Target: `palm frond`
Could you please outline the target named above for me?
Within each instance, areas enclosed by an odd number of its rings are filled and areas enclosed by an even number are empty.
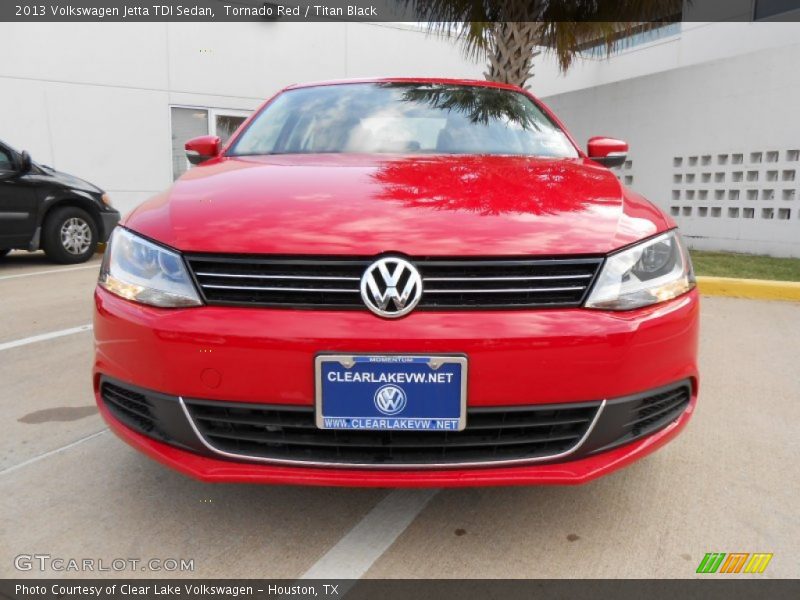
[[[566,72],[586,45],[602,45],[607,56],[622,44],[631,33],[645,32],[672,22],[680,18],[684,0],[401,0],[411,7],[419,20],[427,24],[430,32],[452,35],[457,39],[468,59],[490,58],[490,78],[522,84],[531,76],[529,72],[535,47],[545,47],[553,52],[562,72]],[[513,61],[506,56],[507,67],[502,68],[496,52],[507,52],[508,47],[515,47]],[[529,52],[531,56],[516,56],[522,50]],[[502,73],[504,68],[512,69],[514,74]],[[521,68],[526,74],[520,75]]]
[[[491,13],[487,11],[487,3],[482,0],[403,0],[406,4],[411,6],[416,17],[421,22],[426,23],[429,31],[436,34],[455,37],[460,44],[465,56],[469,58],[479,58],[485,55],[487,32],[491,25],[492,18]]]

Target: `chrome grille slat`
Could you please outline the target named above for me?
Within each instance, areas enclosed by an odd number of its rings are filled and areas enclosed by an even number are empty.
[[[425,278],[425,282],[445,282],[468,281],[489,281],[493,282],[506,281],[548,281],[568,279],[580,279],[591,278],[593,274],[582,274],[578,275],[552,276],[506,277],[431,277]]]
[[[323,292],[346,293],[351,293],[358,294],[360,290],[328,288],[304,288],[282,287],[245,286],[216,285],[210,284],[203,285],[204,289],[216,289],[239,290],[268,291],[297,292]]]
[[[195,276],[202,276],[226,278],[262,279],[309,280],[317,280],[321,281],[325,280],[336,281],[360,281],[360,277],[342,277],[320,276],[288,275],[262,275],[242,274],[220,273],[196,272]]]
[[[582,304],[603,261],[602,257],[524,258],[449,259],[421,257],[408,259],[419,269],[423,284],[423,295],[415,310],[504,309],[575,307]],[[344,257],[208,255],[187,255],[187,261],[207,304],[214,305],[260,306],[311,309],[334,309],[367,310],[361,298],[359,285],[355,285],[376,257]]]
[[[515,293],[544,292],[557,292],[568,291],[583,290],[584,286],[574,286],[572,287],[532,288],[508,288],[498,289],[494,288],[488,289],[454,289],[446,290],[430,289],[424,290],[428,293]]]

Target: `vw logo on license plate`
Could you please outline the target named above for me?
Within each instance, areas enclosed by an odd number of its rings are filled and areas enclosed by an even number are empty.
[[[374,398],[374,403],[377,409],[383,414],[389,416],[397,415],[405,409],[407,402],[407,396],[403,389],[395,385],[390,385],[381,386],[376,392]]]

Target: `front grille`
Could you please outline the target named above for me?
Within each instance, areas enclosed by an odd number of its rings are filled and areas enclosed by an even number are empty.
[[[659,429],[679,416],[688,406],[690,399],[690,389],[687,385],[683,387],[666,391],[643,399],[638,407],[634,408],[632,412],[633,419],[626,424],[626,429],[630,429],[630,434],[633,439],[641,437]]]
[[[147,397],[142,393],[123,387],[106,382],[101,385],[101,396],[107,408],[120,420],[134,429],[143,433],[152,433],[155,428],[154,416],[151,410],[152,406]]]
[[[582,304],[602,262],[602,258],[547,259],[412,259],[423,279],[423,296],[416,309],[506,309],[540,307],[574,307]],[[274,258],[219,255],[188,255],[187,260],[207,304],[304,308],[365,309],[359,290],[361,276],[374,259],[370,258],[346,259],[317,258]]]
[[[354,464],[382,466],[487,462],[547,457],[561,454],[576,446],[588,429],[600,403],[573,405],[493,409],[482,408],[468,410],[467,428],[461,432],[365,431],[322,430],[315,427],[313,408],[307,407],[266,406],[186,401],[187,409],[199,431],[209,444],[220,451],[245,457],[324,463]]]
[[[501,464],[505,461],[560,461],[578,459],[615,448],[652,434],[674,422],[689,407],[692,396],[692,380],[685,380],[645,392],[603,401],[506,407],[467,408],[467,429],[459,432],[411,431],[362,431],[324,430],[316,428],[313,407],[238,403],[227,401],[185,399],[137,387],[102,376],[100,383],[100,394],[103,402],[116,419],[140,433],[194,453],[232,460],[278,460],[312,465],[324,463],[353,467],[398,468]]]
[[[603,417],[587,443],[592,452],[602,452],[637,440],[662,429],[680,417],[690,404],[692,393],[691,383],[687,380],[644,393],[609,401],[605,407]]]

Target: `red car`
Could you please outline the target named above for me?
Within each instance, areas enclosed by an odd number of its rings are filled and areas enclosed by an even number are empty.
[[[96,290],[94,390],[101,413],[119,437],[156,460],[204,481],[367,486],[445,486],[582,483],[612,472],[654,451],[678,434],[688,422],[697,399],[698,296],[689,256],[672,220],[646,199],[623,187],[608,168],[624,161],[628,145],[610,138],[591,138],[585,154],[542,102],[521,89],[495,83],[439,79],[377,79],[290,86],[265,103],[222,148],[217,138],[203,137],[186,143],[188,159],[199,165],[127,217],[112,235]]]

